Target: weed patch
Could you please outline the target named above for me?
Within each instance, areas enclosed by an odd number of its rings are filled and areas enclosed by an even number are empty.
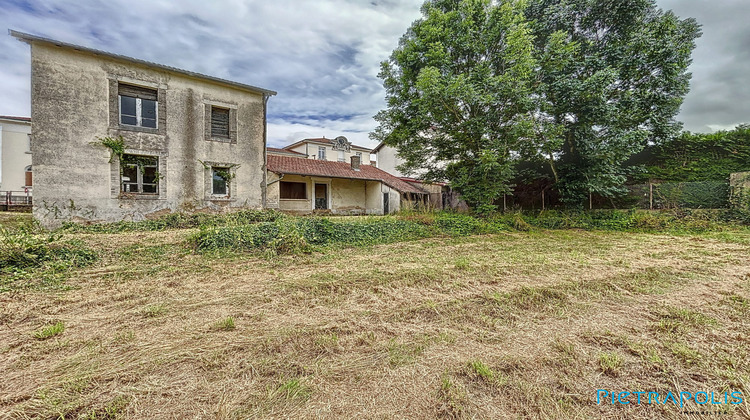
[[[38,330],[34,333],[34,337],[39,340],[43,340],[59,335],[63,333],[65,328],[63,321],[59,321],[54,324],[44,327]]]

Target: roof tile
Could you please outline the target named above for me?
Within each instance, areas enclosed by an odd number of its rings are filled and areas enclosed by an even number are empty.
[[[379,181],[403,193],[425,194],[425,191],[416,186],[406,182],[386,172],[371,165],[364,164],[360,166],[360,171],[354,171],[349,163],[309,159],[272,155],[268,154],[268,170],[280,174],[290,174],[364,180]]]

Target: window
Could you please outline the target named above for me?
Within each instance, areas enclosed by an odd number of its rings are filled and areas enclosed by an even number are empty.
[[[157,128],[157,90],[137,86],[122,84],[118,84],[118,91],[120,110],[120,124],[138,127],[153,128]]]
[[[341,150],[339,150],[338,153],[338,162],[345,162],[345,151]]]
[[[307,199],[307,184],[302,182],[290,182],[280,181],[280,199]]]
[[[32,166],[30,165],[25,168],[25,187],[30,187],[33,185],[32,172]]]
[[[121,163],[121,190],[123,193],[154,194],[158,194],[158,158],[150,156],[130,155],[127,154],[122,156]]]
[[[229,189],[228,187],[230,175],[230,168],[224,167],[212,167],[212,194],[215,195],[227,196]]]
[[[322,146],[319,146],[318,149],[318,159],[321,160],[326,160],[326,148]]]
[[[229,120],[230,122],[230,110],[227,108],[222,108],[214,106],[211,106],[211,137],[219,137],[229,139],[230,135]]]

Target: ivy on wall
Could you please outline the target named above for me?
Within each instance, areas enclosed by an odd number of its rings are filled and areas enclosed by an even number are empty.
[[[686,182],[691,181],[726,181],[731,173],[750,171],[750,125],[739,125],[735,130],[706,134],[685,132],[675,139],[661,144],[648,146],[645,151],[632,159],[631,163],[644,165],[646,171],[633,177],[636,183],[651,180]]]

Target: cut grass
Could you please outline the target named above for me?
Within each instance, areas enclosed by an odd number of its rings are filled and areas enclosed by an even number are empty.
[[[439,416],[450,418],[680,418],[679,406],[629,406],[626,414],[614,406],[595,405],[595,389],[726,390],[750,391],[750,324],[750,268],[748,243],[687,234],[678,236],[577,231],[536,231],[436,238],[363,248],[325,249],[314,253],[270,258],[247,253],[195,254],[185,244],[193,231],[168,230],[152,232],[75,234],[102,257],[96,264],[70,272],[69,291],[26,291],[8,296],[0,307],[0,396],[0,418],[188,418],[197,415],[220,418],[432,418]],[[56,339],[38,340],[33,335],[46,321],[59,319],[71,327]],[[733,415],[746,418],[750,413],[740,406]],[[236,329],[224,329],[230,316]]]

